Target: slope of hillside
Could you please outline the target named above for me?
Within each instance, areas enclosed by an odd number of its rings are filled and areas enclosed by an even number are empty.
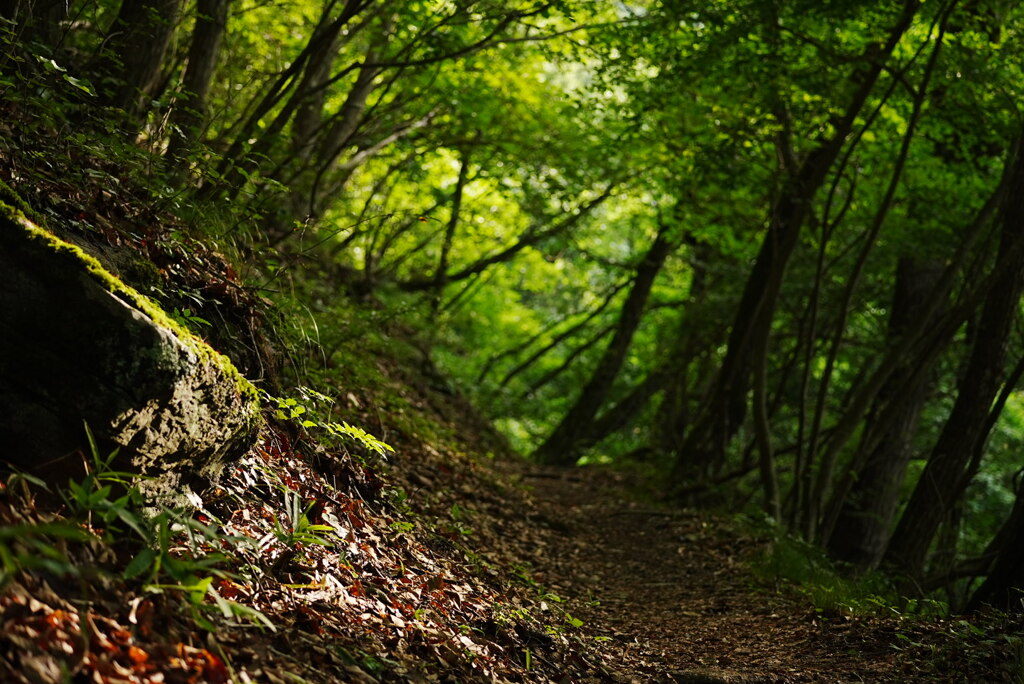
[[[336,333],[328,346],[290,319],[287,297],[236,273],[246,264],[228,262],[195,224],[170,211],[173,197],[154,199],[138,168],[85,147],[65,148],[7,102],[0,124],[0,178],[6,185],[3,198],[82,249],[224,353],[262,391],[263,423],[255,445],[225,467],[219,479],[183,494],[190,505],[172,509],[142,495],[135,477],[82,433],[82,450],[64,457],[59,478],[7,472],[0,501],[0,680],[14,682],[617,682],[1020,681],[1021,625],[998,616],[969,621],[905,620],[883,604],[874,614],[815,609],[806,596],[751,570],[771,542],[771,534],[732,519],[634,502],[637,485],[610,471],[543,469],[524,463],[434,368],[414,332],[366,303],[335,302],[318,313]]]
[[[581,649],[565,616],[542,612],[537,589],[488,559],[465,521],[479,499],[514,507],[514,499],[479,462],[504,451],[503,441],[446,387],[435,390],[409,334],[397,328],[354,336],[334,360],[303,377],[308,358],[275,330],[288,322],[187,224],[154,201],[130,163],[76,150],[73,160],[52,137],[26,138],[36,125],[8,102],[0,162],[5,202],[23,208],[39,223],[99,259],[110,270],[226,354],[263,391],[264,419],[256,446],[226,466],[220,479],[187,494],[191,506],[175,510],[143,497],[132,474],[120,471],[124,462],[82,436],[80,452],[63,456],[58,474],[10,473],[0,502],[2,578],[0,672],[2,681],[490,681],[562,676],[567,655]],[[353,307],[353,328],[362,315]]]

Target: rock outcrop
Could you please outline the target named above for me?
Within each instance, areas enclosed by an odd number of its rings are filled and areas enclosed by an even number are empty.
[[[225,457],[247,447],[254,437],[258,415],[258,394],[251,384],[239,375],[230,362],[168,317],[159,307],[112,276],[93,257],[28,220],[16,209],[0,204],[0,435],[4,436],[0,458],[19,468],[54,475],[72,467],[69,457],[86,447],[84,421],[106,448],[119,448],[119,464],[158,478],[166,486],[176,486],[183,474],[213,475]]]

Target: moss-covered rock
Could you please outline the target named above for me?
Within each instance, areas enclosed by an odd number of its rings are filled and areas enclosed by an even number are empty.
[[[6,437],[0,457],[17,466],[37,471],[44,464],[57,465],[85,445],[83,420],[107,446],[117,445],[140,473],[162,476],[164,484],[175,484],[185,472],[209,476],[226,456],[249,445],[255,434],[259,405],[256,391],[227,360],[168,317],[158,306],[112,276],[95,259],[28,220],[18,209],[0,203],[0,433]]]

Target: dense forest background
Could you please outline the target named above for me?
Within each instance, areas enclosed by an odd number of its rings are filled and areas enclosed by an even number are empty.
[[[290,359],[278,364],[256,338],[219,339],[211,290],[148,291],[194,331],[227,348],[249,377],[268,388],[304,383],[333,368],[378,326],[402,325],[418,333],[420,362],[442,388],[467,394],[525,455],[549,465],[612,464],[657,478],[677,505],[715,506],[762,516],[860,574],[884,569],[908,596],[937,596],[955,610],[993,605],[1020,611],[1024,501],[1021,494],[1024,347],[1019,309],[1024,277],[1023,8],[1004,0],[617,2],[338,1],[176,0],[0,1],[0,107],[17,126],[1,124],[6,180],[39,212],[100,235],[130,195],[141,211],[177,213],[176,241],[200,240],[229,256],[247,298],[271,300],[294,321],[273,333],[292,342]],[[80,159],[128,158],[148,171],[127,183]],[[92,189],[87,211],[44,195],[54,184]]]

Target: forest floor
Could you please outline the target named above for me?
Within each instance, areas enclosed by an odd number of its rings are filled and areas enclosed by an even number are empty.
[[[514,457],[492,427],[429,366],[420,346],[399,329],[377,342],[352,319],[353,338],[318,388],[337,398],[334,416],[368,428],[397,449],[383,460],[350,443],[322,442],[315,431],[273,419],[273,407],[259,441],[187,512],[171,519],[176,530],[193,530],[154,547],[147,528],[138,540],[117,521],[124,507],[96,477],[78,502],[85,515],[70,516],[70,499],[53,511],[24,480],[0,480],[0,682],[281,683],[388,682],[726,683],[767,682],[1024,682],[1024,631],[1019,620],[994,615],[950,618],[907,616],[883,601],[856,610],[812,600],[806,589],[756,569],[773,545],[772,531],[731,516],[660,504],[653,486],[609,468],[548,469]],[[169,311],[189,305],[172,293],[201,293],[212,310],[198,313],[222,324],[205,331],[217,347],[259,336],[259,298],[235,282],[232,269],[197,241],[176,238],[174,217],[155,217],[137,201],[102,207],[100,189],[69,185],[57,169],[49,182],[36,177],[27,200],[70,238],[138,287],[157,277],[146,292],[171,294],[161,304]],[[11,184],[31,161],[0,156],[0,179]],[[256,354],[256,364],[235,346],[235,360],[243,369],[277,365],[272,355]],[[147,257],[141,266],[124,255]]]
[[[749,524],[701,511],[663,507],[633,477],[604,468],[558,469],[506,463],[509,474],[525,486],[535,507],[528,517],[536,530],[547,530],[546,539],[535,543],[531,558],[534,578],[576,607],[587,631],[601,641],[606,663],[616,671],[616,680],[634,682],[683,682],[697,684],[775,682],[983,682],[1020,681],[1020,674],[995,642],[1006,645],[989,623],[980,627],[965,620],[906,618],[881,605],[875,614],[856,614],[840,609],[817,610],[796,588],[755,572],[771,541]]]

